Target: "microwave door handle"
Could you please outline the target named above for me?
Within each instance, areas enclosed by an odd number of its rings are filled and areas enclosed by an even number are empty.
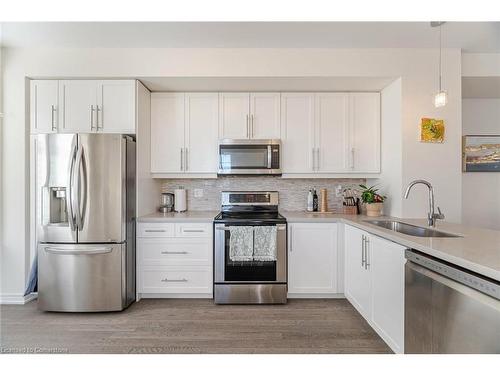
[[[268,145],[267,148],[268,153],[267,154],[267,168],[270,169],[271,169],[272,165],[272,149],[271,145]]]

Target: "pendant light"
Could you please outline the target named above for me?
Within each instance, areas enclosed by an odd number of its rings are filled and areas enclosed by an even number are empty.
[[[439,27],[439,91],[435,94],[434,99],[434,103],[435,107],[442,107],[446,105],[448,101],[448,95],[446,91],[442,89],[442,29],[441,31],[442,25],[446,22],[440,21],[436,22],[431,22],[431,27]]]

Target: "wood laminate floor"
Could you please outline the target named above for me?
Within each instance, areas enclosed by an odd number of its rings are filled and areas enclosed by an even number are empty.
[[[142,300],[120,313],[51,313],[38,311],[36,300],[22,306],[6,305],[0,306],[0,353],[29,350],[28,352],[97,353],[339,353],[391,353],[390,349],[357,312],[346,299],[289,300],[287,305],[250,305],[240,306],[214,305],[211,300],[169,299]]]

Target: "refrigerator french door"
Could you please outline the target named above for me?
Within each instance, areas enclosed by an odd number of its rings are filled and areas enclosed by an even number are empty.
[[[135,298],[135,142],[131,137],[115,134],[44,134],[36,137],[36,201],[39,279],[38,284],[39,309],[50,311],[113,311],[125,309]]]

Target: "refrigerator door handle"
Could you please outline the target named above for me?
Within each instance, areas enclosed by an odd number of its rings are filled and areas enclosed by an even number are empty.
[[[85,158],[83,145],[80,145],[77,152],[76,161],[76,167],[73,172],[74,174],[74,181],[77,188],[76,201],[77,205],[75,209],[76,211],[75,215],[78,229],[82,231],[84,224],[84,216],[86,207],[87,195],[87,176]]]
[[[74,136],[71,149],[70,161],[68,169],[68,180],[67,184],[68,190],[68,198],[66,202],[67,203],[68,219],[69,225],[71,230],[74,231],[76,228],[75,215],[74,192],[73,179],[75,164],[75,158],[77,150],[77,146],[76,141],[77,136]]]
[[[64,255],[87,255],[104,254],[109,253],[112,251],[112,247],[99,247],[91,248],[76,250],[69,250],[64,248],[50,247],[46,247],[45,250],[48,253]]]

